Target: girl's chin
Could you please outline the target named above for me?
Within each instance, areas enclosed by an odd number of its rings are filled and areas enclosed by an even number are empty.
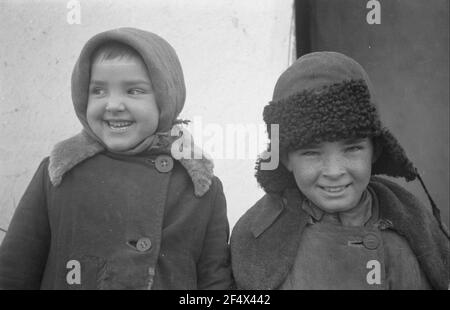
[[[139,139],[141,140],[131,141],[108,141],[105,145],[108,150],[114,152],[124,152],[132,150],[139,146],[146,139]]]
[[[105,143],[106,147],[109,151],[116,152],[122,152],[127,151],[134,148],[137,144],[136,143],[126,142],[119,143],[110,141],[107,143]]]

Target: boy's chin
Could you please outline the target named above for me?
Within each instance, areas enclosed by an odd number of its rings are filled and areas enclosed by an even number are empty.
[[[113,146],[107,145],[107,150],[111,152],[124,152],[130,149],[131,148],[117,146]]]
[[[337,201],[333,202],[325,201],[321,201],[317,203],[315,205],[323,211],[329,213],[335,213],[348,211],[352,209],[356,206],[350,202],[344,201]]]

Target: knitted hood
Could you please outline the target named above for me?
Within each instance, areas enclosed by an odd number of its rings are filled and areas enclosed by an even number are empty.
[[[270,139],[270,124],[279,124],[279,147],[280,155],[300,148],[310,143],[318,143],[324,141],[335,141],[348,138],[371,137],[381,152],[372,166],[372,174],[404,178],[408,181],[415,179],[417,175],[416,170],[398,141],[387,128],[382,125],[379,116],[374,91],[369,78],[362,66],[352,59],[342,54],[334,52],[314,52],[301,57],[280,76],[276,84],[272,100],[264,109],[263,116],[268,128]],[[270,158],[264,160],[262,155],[257,161],[256,170],[257,181],[266,192],[280,194],[287,188],[296,188],[296,183],[293,175],[281,164],[274,170],[261,170],[261,162],[269,162]]]
[[[88,92],[90,80],[91,58],[92,54],[103,44],[107,42],[114,41],[125,44],[135,49],[141,56],[146,66],[155,94],[156,101],[160,111],[158,132],[164,132],[170,129],[181,111],[184,105],[186,93],[183,74],[181,66],[175,51],[164,39],[153,33],[133,28],[119,28],[100,33],[91,38],[84,46],[81,52],[72,74],[72,80],[71,84],[72,92],[72,99],[77,116],[85,129],[89,128],[86,118],[86,112],[88,100]]]

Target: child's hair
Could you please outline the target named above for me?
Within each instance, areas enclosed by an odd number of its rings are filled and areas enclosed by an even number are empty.
[[[97,63],[102,62],[107,60],[120,59],[124,59],[137,58],[141,59],[141,55],[132,47],[123,43],[116,41],[110,41],[100,46],[92,55],[91,59],[91,63]]]

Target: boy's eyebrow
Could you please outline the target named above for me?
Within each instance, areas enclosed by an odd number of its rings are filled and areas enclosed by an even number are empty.
[[[343,140],[344,145],[358,144],[359,143],[364,142],[365,138],[351,138]],[[303,146],[298,149],[313,149],[320,148],[320,144],[316,143],[311,143],[309,144],[303,145]]]
[[[315,143],[311,143],[304,145],[299,148],[300,149],[313,149],[320,148],[320,145]]]
[[[348,145],[351,144],[355,144],[359,143],[364,142],[365,138],[352,138],[344,140],[344,144]]]

